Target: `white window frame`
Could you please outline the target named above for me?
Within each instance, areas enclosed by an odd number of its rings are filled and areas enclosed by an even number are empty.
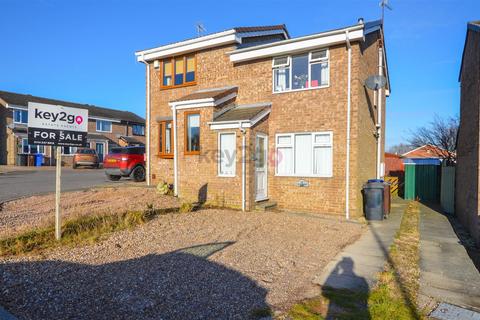
[[[284,56],[286,55],[274,57],[272,60],[272,93],[275,94],[300,91],[311,90],[326,88],[330,86],[330,52],[329,48],[320,48],[315,50],[308,52],[308,83],[310,84],[308,88],[292,89],[293,84],[292,81],[293,74],[292,73],[293,61],[292,57],[305,54],[306,53],[301,53],[292,55]],[[326,62],[328,66],[327,71],[327,79],[326,84],[317,86],[315,87],[311,87],[311,66],[314,64],[321,64]],[[281,69],[284,68],[289,68],[289,78],[290,88],[286,90],[282,91],[275,91],[275,69]],[[326,51],[326,57],[312,60],[312,53],[319,51]],[[274,62],[276,58],[283,58],[288,57],[287,63],[285,64],[275,66]]]
[[[318,131],[316,132],[305,132],[283,133],[279,133],[275,135],[275,153],[276,157],[275,166],[275,176],[296,177],[328,178],[333,177],[333,150],[334,144],[332,131]],[[295,174],[295,172],[291,174],[282,174],[278,173],[278,149],[284,147],[288,147],[292,149],[292,167],[294,172],[295,170],[295,135],[304,135],[306,134],[311,134],[312,144],[311,146],[312,150],[312,171],[309,175],[301,174]],[[313,174],[313,166],[315,162],[315,155],[314,151],[315,147],[331,147],[331,165],[329,174],[325,175],[317,174]],[[315,143],[315,135],[319,134],[322,135],[328,134],[330,137],[330,143]],[[278,137],[286,137],[286,136],[290,137],[290,143],[286,144],[278,144]]]
[[[113,125],[112,121],[106,120],[104,120],[96,119],[96,132],[104,132],[111,133],[112,131],[112,127]],[[109,132],[108,130],[99,130],[99,126],[98,128],[99,122],[106,122],[110,123],[110,128]]]
[[[21,138],[21,153],[18,154],[25,154],[29,155],[34,153],[31,153],[31,145],[28,144],[28,138]],[[36,145],[38,150],[39,151],[40,151],[41,148],[43,152],[38,152],[35,154],[41,154],[45,155],[45,145]],[[24,153],[25,142],[26,140],[26,145],[28,148],[28,153]]]
[[[28,124],[28,110],[22,109],[13,108],[13,123],[18,124]],[[20,122],[15,120],[15,112],[18,112],[16,111],[21,112],[25,112],[27,113],[27,117],[26,122],[23,122],[23,118],[21,115],[21,120]]]
[[[237,156],[237,141],[236,132],[234,131],[226,131],[224,132],[219,132],[218,135],[218,150],[217,175],[220,177],[236,177]],[[233,134],[235,138],[234,140],[235,142],[235,146],[234,148],[235,152],[235,156],[233,170],[233,174],[223,174],[221,171],[221,155],[222,157],[221,151],[222,153],[221,146],[221,136],[223,135],[227,135],[229,134]]]
[[[141,136],[145,136],[145,125],[139,124],[132,124],[132,135]],[[134,127],[142,127],[143,129],[142,128],[142,132],[141,134],[135,133],[134,132]]]
[[[78,147],[67,146],[63,146],[61,150],[62,150],[62,155],[69,156],[73,156],[76,152],[78,149]],[[65,148],[69,148],[70,153],[64,153]],[[72,151],[73,149],[73,153]]]

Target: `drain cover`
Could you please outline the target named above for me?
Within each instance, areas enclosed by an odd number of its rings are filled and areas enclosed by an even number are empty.
[[[445,303],[440,303],[438,307],[430,314],[430,317],[440,320],[480,320],[480,313],[460,307],[451,304]]]

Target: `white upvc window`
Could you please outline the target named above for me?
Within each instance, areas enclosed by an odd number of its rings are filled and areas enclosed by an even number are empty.
[[[236,173],[236,134],[233,132],[226,132],[218,134],[218,149],[219,153],[218,160],[218,175],[224,177],[235,177]]]
[[[273,74],[273,92],[281,92],[321,88],[329,85],[329,49],[323,49],[302,54],[289,56],[275,57],[272,62]]]
[[[13,122],[16,123],[27,124],[28,122],[28,112],[27,110],[19,109],[13,109]]]
[[[98,120],[97,118],[96,123],[96,131],[99,132],[112,132],[112,123],[111,121],[103,120]]]
[[[28,142],[28,138],[22,138],[21,143],[21,150],[19,150],[19,153],[24,154],[45,154],[45,146],[43,145],[29,145]]]
[[[65,146],[60,148],[62,148],[62,155],[74,155],[76,153],[77,149],[77,147]]]
[[[332,177],[333,173],[333,132],[303,132],[301,133],[288,133],[276,135],[276,176],[320,177]]]

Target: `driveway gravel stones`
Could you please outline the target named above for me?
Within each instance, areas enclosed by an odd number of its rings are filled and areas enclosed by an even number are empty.
[[[62,217],[63,221],[70,218],[86,215],[116,213],[120,211],[131,210],[143,210],[147,208],[147,204],[151,204],[156,208],[164,208],[179,207],[178,200],[173,197],[158,194],[155,189],[143,187],[125,186],[120,187],[107,187],[71,192],[64,192],[61,196]],[[42,226],[54,224],[55,202],[55,194],[49,194],[47,195],[35,196],[7,202],[0,204],[0,238],[17,234],[22,231]]]
[[[36,255],[0,259],[0,305],[21,319],[194,319],[248,319],[269,307],[283,311],[294,302],[304,298],[317,288],[311,281],[343,247],[357,239],[363,231],[362,225],[340,221],[326,216],[293,214],[280,212],[263,213],[208,209],[190,213],[161,216],[135,229],[118,232],[98,244],[71,248],[64,247]]]

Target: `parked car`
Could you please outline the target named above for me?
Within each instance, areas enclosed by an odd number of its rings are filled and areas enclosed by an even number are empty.
[[[145,147],[141,146],[135,146],[133,147],[126,147],[112,148],[110,152],[105,156],[103,164],[107,178],[112,181],[118,181],[122,177],[130,177],[137,182],[144,181],[146,176],[145,165]]]
[[[86,148],[79,148],[76,152],[73,157],[72,167],[75,169],[79,167],[80,166],[90,166],[96,168],[100,167],[99,166],[99,158],[95,150],[96,149]]]

